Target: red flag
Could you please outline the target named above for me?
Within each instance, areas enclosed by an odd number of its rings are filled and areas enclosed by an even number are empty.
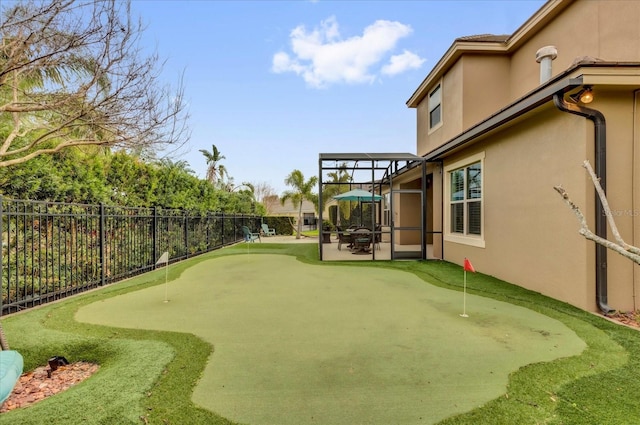
[[[476,272],[473,266],[470,261],[466,258],[464,260],[464,271]]]

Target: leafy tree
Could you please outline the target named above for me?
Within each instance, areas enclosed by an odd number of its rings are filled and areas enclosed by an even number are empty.
[[[292,187],[294,190],[285,191],[281,197],[281,204],[284,205],[287,200],[290,200],[295,208],[299,208],[298,213],[296,239],[300,239],[301,235],[302,215],[302,204],[304,200],[308,200],[312,202],[317,210],[318,198],[317,194],[312,192],[312,191],[318,180],[317,176],[313,176],[306,181],[301,171],[296,169],[289,174],[285,180],[285,184]]]
[[[0,193],[11,198],[47,201],[86,203],[95,203],[108,202],[110,198],[110,192],[106,179],[106,170],[109,159],[102,153],[94,150],[85,151],[78,148],[72,148],[50,155],[39,156],[29,161],[9,167],[0,167]]]
[[[193,209],[197,209],[199,202],[194,197],[194,192],[198,181],[197,177],[193,175],[186,161],[178,161],[174,162],[169,159],[163,159],[159,164],[159,176],[157,196],[155,205],[171,208]]]
[[[106,171],[106,183],[108,186],[110,194],[110,202],[117,205],[130,206],[150,206],[155,204],[157,197],[157,191],[159,184],[159,172],[157,168],[141,160],[139,157],[130,155],[123,151],[108,155],[109,161]]]
[[[323,198],[322,203],[324,205],[335,196],[350,190],[350,183],[352,180],[351,176],[347,170],[347,165],[343,163],[334,171],[327,174],[330,180],[328,180],[328,184],[324,184],[323,188],[322,197]],[[348,220],[351,214],[350,203],[348,202],[339,202],[337,208],[340,213],[337,216],[337,224],[340,224],[341,216]]]
[[[185,143],[188,136],[186,125],[187,118],[181,83],[174,93],[159,83],[160,63],[157,55],[144,56],[139,43],[144,26],[130,17],[130,1],[112,0],[28,0],[21,2],[6,2],[0,14],[0,168],[19,164],[43,154],[51,154],[72,146],[89,145],[112,146],[142,150],[168,147]]]
[[[204,156],[206,160],[207,167],[206,180],[215,186],[218,181],[222,182],[227,174],[228,175],[226,168],[219,162],[226,157],[221,154],[217,147],[214,145],[212,145],[212,151],[210,152],[204,149],[199,150]]]

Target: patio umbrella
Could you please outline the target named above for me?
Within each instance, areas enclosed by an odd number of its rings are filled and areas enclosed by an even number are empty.
[[[355,189],[332,197],[337,200],[360,201],[370,202],[372,201],[378,201],[382,200],[382,196],[377,194],[373,194],[365,190],[361,189]]]
[[[381,195],[375,194],[362,189],[355,189],[335,196],[332,198],[339,201],[341,200],[362,202],[366,202],[379,201],[383,199]],[[362,225],[362,208],[360,208],[360,225]]]

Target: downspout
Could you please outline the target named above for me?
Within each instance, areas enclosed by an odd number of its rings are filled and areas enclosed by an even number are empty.
[[[606,123],[604,115],[599,111],[572,103],[564,101],[564,92],[558,92],[553,96],[554,104],[559,110],[587,118],[594,123],[595,147],[595,173],[600,179],[600,185],[606,194]],[[615,311],[607,305],[607,248],[600,244],[596,244],[596,301],[599,308],[605,315]],[[607,225],[606,216],[601,202],[599,197],[596,192],[595,201],[596,223],[596,234],[605,239],[607,238]]]

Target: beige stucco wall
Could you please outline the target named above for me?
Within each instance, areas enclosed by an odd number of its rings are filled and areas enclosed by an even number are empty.
[[[441,81],[434,83],[430,90],[436,87],[438,83],[442,83],[442,125],[433,130],[429,129],[428,95],[417,108],[417,155],[423,155],[444,143],[449,139],[460,133],[463,129],[462,104],[462,93],[464,85],[462,81],[463,69],[462,63],[458,63],[452,67],[450,71]]]
[[[596,99],[591,105],[604,113],[607,121],[607,198],[617,227],[623,239],[630,244],[638,244],[638,240],[634,239],[634,234],[640,226],[640,210],[634,209],[634,153],[637,148],[634,144],[634,129],[638,122],[638,116],[633,107],[633,93],[628,89],[624,91],[617,90],[608,92],[601,89],[596,92]],[[631,261],[609,250],[608,257],[609,304],[619,309],[628,310],[640,308],[633,302],[637,295],[634,272],[637,268]],[[614,239],[609,228],[608,233],[610,241]],[[636,183],[636,188],[640,188]]]
[[[594,163],[593,124],[584,118],[561,112],[550,103],[528,115],[514,125],[492,134],[461,152],[446,158],[444,166],[484,151],[484,248],[446,241],[444,245],[446,260],[461,264],[464,257],[470,257],[476,269],[589,310],[597,310],[595,299],[595,245],[578,234],[579,225],[575,217],[553,189],[553,185],[562,184],[586,215],[591,228],[595,231],[594,192],[591,182],[581,165],[584,158]],[[573,3],[510,54],[465,54],[443,75],[443,126],[429,133],[426,100],[417,106],[417,154],[424,155],[539,86],[539,65],[535,61],[535,52],[543,46],[556,45],[559,57],[553,62],[553,76],[570,67],[576,58],[591,56],[609,61],[640,62],[640,1],[579,1]],[[596,100],[589,106],[603,112],[607,121],[607,185],[609,202],[622,237],[631,244],[640,246],[640,96],[633,85],[596,85],[594,89]],[[614,252],[608,251],[608,304],[616,310],[640,309],[640,268]],[[446,175],[434,172],[434,205],[446,195],[438,194],[437,189]],[[439,208],[434,208],[434,220],[441,219]]]
[[[618,1],[614,0],[598,1],[581,0],[573,3],[543,29],[524,44],[512,55],[510,81],[512,101],[519,98],[539,85],[539,67],[535,60],[536,51],[540,48],[549,45],[555,45],[558,50],[558,56],[553,62],[553,75],[556,75],[570,67],[577,57],[589,56],[609,61],[640,61],[640,1]]]
[[[461,153],[446,159],[445,165],[484,151],[484,249],[445,241],[445,260],[462,264],[463,257],[469,257],[478,270],[559,299],[588,310],[597,310],[595,299],[595,245],[578,234],[579,222],[552,187],[561,183],[585,215],[591,230],[595,231],[594,187],[582,165],[584,158],[594,164],[594,126],[589,120],[557,110],[553,105],[547,105],[542,110],[531,113],[517,125],[488,137]],[[640,185],[637,165],[640,146],[638,102],[631,91],[600,91],[592,106],[603,112],[607,121],[607,196],[619,232],[626,242],[637,245],[640,232]],[[636,299],[640,296],[639,266],[612,251],[608,251],[608,304],[615,309],[625,311],[639,309]],[[609,229],[609,240],[614,239]]]
[[[585,176],[580,165],[583,160],[592,156],[588,141],[592,139],[592,130],[586,120],[561,113],[551,106],[542,113],[534,115],[519,126],[493,135],[462,154],[448,158],[445,164],[461,160],[465,156],[485,151],[483,174],[484,229],[485,249],[457,243],[445,242],[445,260],[461,263],[466,256],[471,260],[477,270],[590,310],[594,310],[593,247],[577,233],[578,223],[552,187],[562,183],[578,205],[586,205],[585,211],[593,218],[593,193],[587,188]],[[545,128],[539,126],[540,120],[544,120]]]
[[[636,92],[632,101],[634,107],[632,135],[632,140],[633,152],[631,156],[633,164],[632,167],[632,183],[633,187],[632,200],[632,207],[631,214],[634,221],[632,238],[634,239],[632,243],[635,247],[640,245],[640,192],[640,163],[640,93]],[[634,291],[634,309],[640,308],[640,265],[633,265],[633,272],[632,291]]]
[[[462,130],[466,130],[502,108],[511,101],[508,82],[510,77],[510,59],[506,56],[468,55],[461,58],[463,66],[463,95]]]
[[[556,45],[559,55],[553,62],[553,75],[557,74],[570,67],[576,58],[589,56],[609,61],[631,62],[640,60],[640,1],[576,1],[513,54],[511,62],[511,76],[512,98],[516,99],[539,85],[539,67],[532,67],[532,59],[539,48],[548,45]],[[634,101],[633,87],[613,87],[595,86],[594,91],[596,99],[590,106],[603,112],[607,121],[607,193],[616,223],[622,236],[626,242],[636,245],[640,243],[640,204],[637,200],[640,194],[634,193],[640,190],[640,181],[638,176],[639,144],[637,129],[640,124],[637,109],[633,107]],[[608,304],[616,309],[629,310],[640,308],[640,304],[636,301],[640,295],[640,269],[630,261],[609,250],[608,255]],[[609,239],[613,238],[609,229]]]

